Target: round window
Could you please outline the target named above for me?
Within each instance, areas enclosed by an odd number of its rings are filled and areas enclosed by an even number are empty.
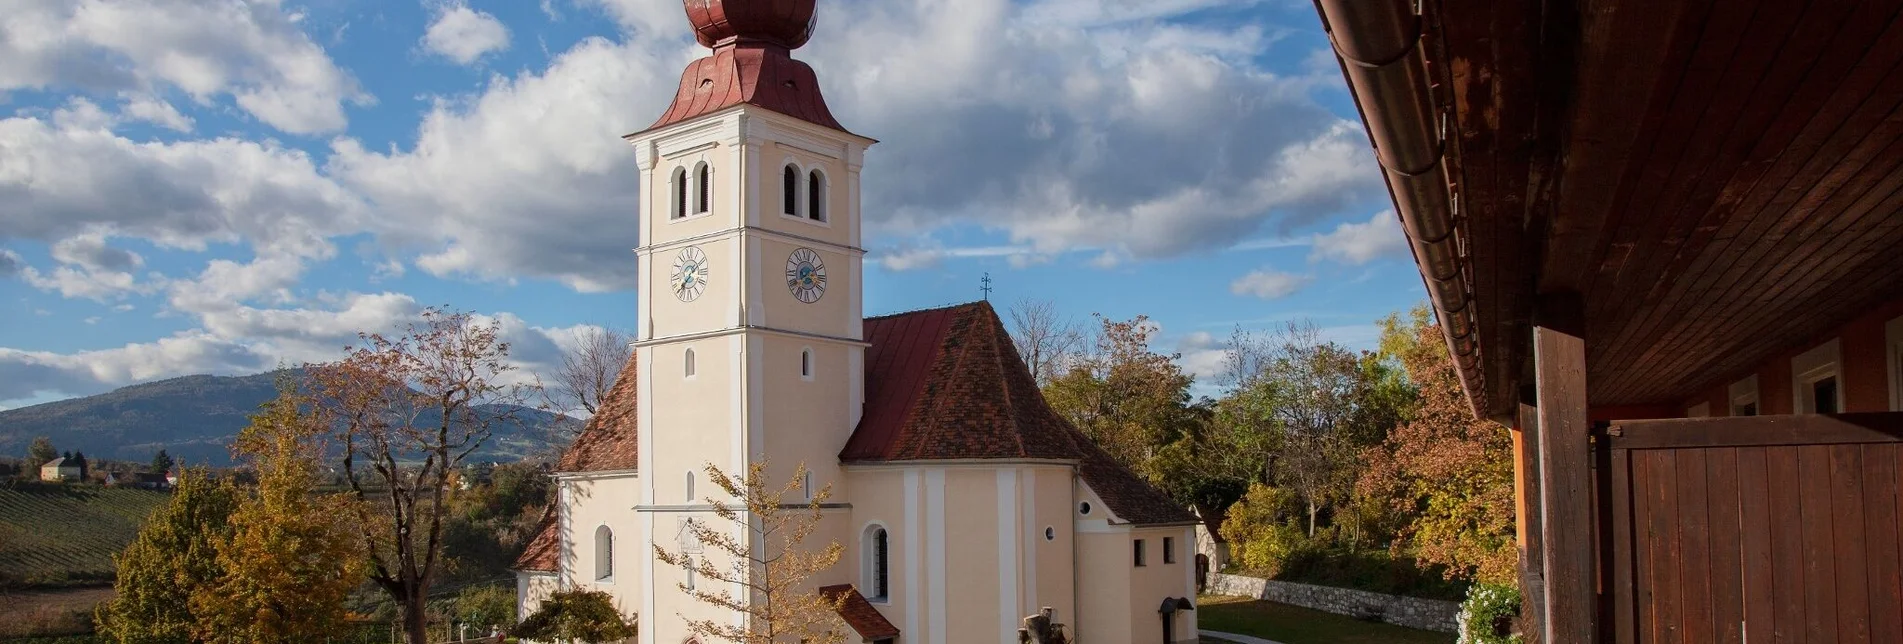
[[[1087,515],[1091,512],[1092,507],[1089,502],[1081,502],[1079,505],[1079,510],[1080,514]]]
[[[1054,527],[1047,527],[1044,532],[1044,535],[1047,541],[1054,541],[1055,537]]]

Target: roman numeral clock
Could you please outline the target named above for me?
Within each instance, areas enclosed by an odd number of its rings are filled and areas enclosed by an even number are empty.
[[[804,303],[810,304],[818,301],[823,296],[826,289],[826,272],[822,258],[813,250],[804,247],[794,250],[789,256],[786,267],[786,277],[788,287],[794,297]]]
[[[678,254],[673,264],[670,282],[673,291],[677,298],[684,302],[691,302],[699,298],[705,291],[709,270],[706,254],[698,247],[690,245]]]

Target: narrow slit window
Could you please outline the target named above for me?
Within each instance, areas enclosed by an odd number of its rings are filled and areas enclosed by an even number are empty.
[[[1134,565],[1138,567],[1146,566],[1145,540],[1141,539],[1136,539],[1133,543],[1133,553]]]
[[[613,535],[609,527],[602,525],[597,528],[595,535],[595,577],[597,581],[610,581],[613,576]]]
[[[804,378],[810,380],[813,376],[812,352],[809,348],[801,351],[800,366],[800,375]]]
[[[697,167],[696,176],[697,199],[695,213],[705,213],[710,211],[711,181],[711,170],[709,165],[702,163]]]
[[[816,170],[809,174],[807,190],[808,202],[808,215],[812,220],[821,221],[826,221],[824,179],[820,172]]]
[[[799,172],[794,166],[789,164],[783,169],[783,214],[790,216],[798,216],[798,194]]]
[[[812,479],[812,473],[809,471],[803,474],[802,486],[804,499],[809,501],[813,498]]]
[[[878,602],[888,601],[889,595],[889,540],[887,530],[879,526],[873,526],[866,533],[866,552],[870,561],[866,561],[865,576],[866,591],[871,595],[867,599]]]
[[[685,498],[686,502],[691,503],[694,501],[695,497],[696,478],[694,472],[690,471],[685,474]]]
[[[684,361],[684,376],[690,378],[695,377],[697,368],[696,361],[696,352],[691,348],[685,350]]]
[[[678,219],[686,216],[688,194],[687,175],[685,168],[677,168],[674,174],[672,183],[673,191],[672,218]]]

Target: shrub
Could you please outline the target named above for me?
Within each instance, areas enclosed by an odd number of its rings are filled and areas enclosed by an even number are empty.
[[[504,627],[512,625],[516,622],[516,598],[512,589],[492,585],[468,588],[458,593],[454,605],[454,621],[479,626],[485,629],[489,627],[500,626]]]
[[[1509,628],[1520,610],[1521,596],[1517,589],[1507,586],[1481,583],[1472,586],[1457,618],[1458,644],[1519,644],[1523,637]]]
[[[519,638],[544,641],[608,642],[636,636],[635,626],[623,617],[608,594],[598,591],[565,590],[553,593],[543,601],[539,609],[512,630],[511,634]]]

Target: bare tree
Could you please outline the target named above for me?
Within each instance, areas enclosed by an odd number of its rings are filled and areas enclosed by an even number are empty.
[[[576,333],[576,344],[562,355],[561,363],[552,375],[548,403],[558,411],[569,411],[579,408],[595,415],[611,390],[620,372],[631,356],[631,335],[615,329],[597,326],[589,326]]]
[[[690,575],[721,583],[694,585],[680,583],[678,589],[702,603],[749,616],[740,625],[727,620],[689,620],[688,630],[707,639],[743,644],[774,644],[792,638],[812,644],[843,644],[846,640],[837,615],[844,596],[828,596],[809,586],[811,578],[836,564],[844,549],[836,540],[819,549],[809,549],[802,544],[818,527],[831,485],[818,489],[804,505],[783,504],[783,500],[802,488],[807,472],[802,462],[786,485],[774,490],[766,480],[767,464],[761,461],[750,466],[742,478],[730,475],[709,463],[704,472],[738,507],[713,496],[706,499],[721,524],[688,523],[688,533],[695,541],[727,561],[721,563],[708,556],[695,557],[687,548],[672,553],[655,544],[654,550],[657,561],[685,569]],[[743,592],[737,596],[731,589],[737,585]]]
[[[1010,308],[1008,313],[1011,320],[1011,334],[1021,356],[1029,367],[1036,382],[1042,387],[1058,374],[1076,354],[1084,342],[1084,333],[1076,323],[1058,313],[1054,301],[1025,298],[1020,300]]]
[[[476,324],[469,314],[430,307],[397,338],[364,332],[342,361],[307,366],[312,375],[313,399],[327,415],[343,449],[342,471],[356,499],[356,526],[369,554],[370,578],[403,608],[404,629],[411,644],[427,644],[427,598],[441,567],[444,523],[456,490],[453,479],[460,463],[490,437],[494,427],[512,422],[532,388],[509,383],[514,367],[508,363],[509,343],[500,341],[495,324]]]

